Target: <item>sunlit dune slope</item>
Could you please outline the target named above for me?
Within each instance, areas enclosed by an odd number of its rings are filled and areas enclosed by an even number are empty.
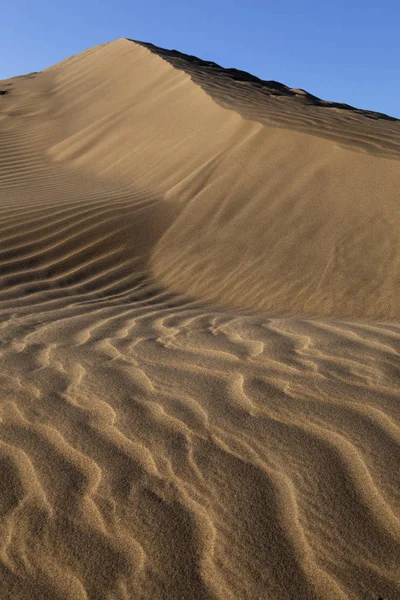
[[[71,58],[31,78],[20,81],[16,92],[2,97],[3,118],[24,112],[23,136],[30,135],[30,147],[5,126],[1,151],[6,152],[2,181],[3,188],[20,176],[18,164],[29,165],[33,180],[47,172],[37,185],[50,185],[53,177],[70,203],[70,192],[61,178],[75,177],[74,200],[89,199],[99,185],[108,211],[113,209],[114,230],[127,231],[103,244],[109,254],[101,260],[121,268],[120,262],[144,257],[154,276],[171,290],[230,306],[267,310],[279,313],[389,318],[400,315],[399,229],[400,149],[400,122],[381,118],[373,119],[356,111],[304,104],[304,95],[267,94],[269,88],[213,74],[203,66],[193,73],[193,63],[181,56],[178,69],[160,53],[121,39]],[[101,232],[101,200],[96,202],[96,217],[89,220],[92,233],[74,228],[74,248],[79,248]],[[45,237],[39,231],[31,236],[27,259],[30,273],[34,253],[37,266],[44,259]],[[5,249],[9,272],[9,249],[25,236],[26,218],[15,225]],[[29,202],[29,220],[45,210],[38,194],[39,204]],[[18,268],[23,271],[25,249],[18,253]],[[140,206],[130,201],[132,194],[143,195]],[[57,219],[55,211],[46,212],[46,222]],[[24,187],[26,179],[21,177],[18,185]],[[112,206],[108,205],[110,193],[114,197]]]
[[[43,71],[0,82],[0,599],[13,600],[371,600],[400,598],[400,324],[400,120],[320,100],[308,93],[148,44],[122,39],[87,50]]]

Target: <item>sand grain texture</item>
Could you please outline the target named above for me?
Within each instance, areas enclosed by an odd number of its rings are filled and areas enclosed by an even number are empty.
[[[374,600],[400,598],[400,321],[400,121],[322,101],[309,94],[146,44],[121,39],[86,51],[44,71],[0,82],[0,596],[2,600],[193,600]]]

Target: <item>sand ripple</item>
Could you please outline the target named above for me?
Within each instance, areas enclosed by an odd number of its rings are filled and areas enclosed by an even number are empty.
[[[9,597],[27,598],[32,586],[47,598],[191,598],[330,598],[395,597],[398,592],[398,560],[400,545],[400,484],[396,466],[399,461],[398,385],[393,385],[393,369],[398,368],[397,352],[400,330],[345,324],[327,329],[325,323],[247,317],[160,306],[149,316],[132,306],[99,308],[83,316],[69,316],[68,311],[41,313],[41,324],[34,328],[31,316],[8,320],[2,328],[1,482],[2,582]],[[341,342],[333,347],[332,334]],[[382,338],[391,343],[382,350]]]

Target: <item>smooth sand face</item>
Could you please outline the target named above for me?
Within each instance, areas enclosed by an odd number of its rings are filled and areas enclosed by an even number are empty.
[[[0,135],[0,597],[9,599],[118,600],[194,600],[393,599],[400,597],[400,357],[400,122],[324,103],[298,90],[260,83],[248,76],[147,45],[123,39],[88,50],[38,74],[0,81]]]

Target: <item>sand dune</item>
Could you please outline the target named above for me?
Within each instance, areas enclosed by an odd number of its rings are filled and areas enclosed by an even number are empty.
[[[394,600],[400,596],[400,359],[400,120],[317,99],[310,94],[144,43],[123,39],[88,50],[42,72],[0,81],[0,599],[92,600],[160,599],[269,600]]]

